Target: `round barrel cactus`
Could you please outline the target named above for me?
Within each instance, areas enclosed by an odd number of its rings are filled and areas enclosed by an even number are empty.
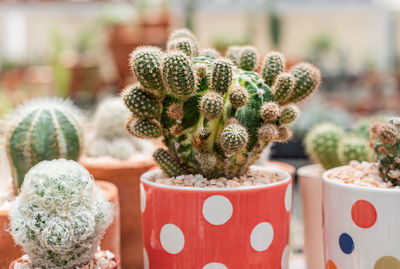
[[[31,167],[43,160],[50,160],[60,158],[75,160],[79,158],[80,152],[83,144],[82,131],[78,122],[80,114],[79,110],[73,105],[71,101],[54,98],[39,98],[28,101],[16,109],[10,116],[11,126],[8,131],[7,138],[7,150],[12,170],[14,189],[16,194],[23,183],[24,177]]]

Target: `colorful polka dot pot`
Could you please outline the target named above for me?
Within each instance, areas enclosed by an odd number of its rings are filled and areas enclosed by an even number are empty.
[[[273,269],[288,269],[290,249],[289,244],[289,234],[290,216],[292,205],[292,189],[291,178],[288,173],[281,171],[282,181],[268,185],[252,187],[208,189],[168,186],[154,183],[147,180],[154,171],[150,171],[141,177],[141,206],[143,227],[144,261],[144,269],[160,269],[194,268],[203,269],[241,269],[246,268]]]
[[[340,167],[326,171],[323,177],[323,223],[325,266],[326,269],[400,269],[400,242],[398,232],[400,225],[400,190],[392,189],[384,189],[363,187],[329,180],[326,175],[336,169],[343,169]]]

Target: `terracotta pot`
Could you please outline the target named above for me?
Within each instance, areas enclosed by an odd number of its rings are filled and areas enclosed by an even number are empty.
[[[297,172],[299,183],[302,206],[302,212],[304,227],[304,248],[307,266],[308,269],[320,269],[324,267],[322,225],[322,176],[324,169],[318,164],[314,164],[312,165],[308,165],[300,168]]]
[[[81,162],[92,175],[95,179],[107,181],[116,185],[119,191],[121,219],[121,268],[131,269],[143,268],[141,219],[140,208],[140,200],[139,183],[140,175],[150,169],[154,164],[152,160],[136,161],[115,161],[108,163],[92,161],[83,158]]]
[[[292,179],[293,180],[294,180],[296,168],[293,166],[287,163],[282,162],[278,161],[268,161],[265,166],[266,168],[279,169],[283,170],[287,172],[291,175]]]
[[[267,185],[250,187],[230,188],[204,188],[169,186],[155,183],[146,179],[161,171],[150,171],[141,176],[141,207],[143,224],[144,252],[145,267],[150,269],[199,268],[207,269],[214,268],[256,268],[260,269],[269,268],[288,268],[290,215],[292,202],[292,181],[289,174],[281,170],[274,170],[258,166],[253,169],[278,172],[283,180],[279,182]]]
[[[369,187],[364,187],[332,180],[327,175],[345,167],[339,167],[326,171],[323,175],[323,213],[324,217],[323,224],[324,243],[325,263],[327,268],[354,269],[396,269],[400,268],[400,242],[398,233],[400,225],[400,190]]]
[[[21,247],[16,246],[13,239],[11,235],[8,231],[9,225],[9,211],[7,210],[0,210],[0,268],[7,268],[11,261],[15,260],[23,254],[21,249],[19,248]]]
[[[96,180],[96,184],[103,189],[107,198],[113,203],[114,207],[114,211],[115,213],[113,222],[107,230],[101,242],[101,247],[108,250],[112,252],[117,256],[120,257],[121,253],[121,248],[120,243],[121,239],[120,230],[120,210],[118,190],[117,186],[109,182],[104,181]]]
[[[20,262],[22,259],[23,258],[19,258],[11,262],[11,264],[9,264],[9,269],[14,269],[14,266],[16,262]],[[117,269],[119,267],[120,263],[117,255],[114,260],[116,263],[117,264],[113,267],[109,269]]]

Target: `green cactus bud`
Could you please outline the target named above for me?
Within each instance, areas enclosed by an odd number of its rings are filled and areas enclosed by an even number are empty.
[[[181,175],[183,172],[181,167],[180,166],[176,161],[166,150],[162,149],[158,149],[153,153],[153,158],[163,171],[166,174],[170,177],[175,177]]]
[[[162,131],[160,124],[160,123],[155,120],[137,119],[132,117],[128,120],[127,125],[127,130],[133,135],[140,138],[156,138],[162,135]]]
[[[171,94],[180,99],[185,100],[189,98],[191,94],[195,93],[195,80],[193,64],[187,56],[181,52],[173,52],[170,54],[165,56],[163,60],[163,66],[162,71],[165,84],[168,88]]]
[[[258,62],[258,52],[256,48],[252,46],[246,46],[242,48],[241,48],[240,52],[239,61],[240,64],[239,65],[241,69],[249,71],[253,71],[257,66]]]
[[[280,126],[278,129],[278,134],[277,141],[282,142],[286,142],[290,140],[293,136],[293,131],[287,126]]]
[[[278,104],[282,105],[287,103],[293,91],[293,90],[295,83],[295,79],[291,74],[287,73],[280,73],[275,80],[273,87],[274,94],[275,100]]]
[[[229,99],[233,107],[237,109],[238,108],[243,106],[247,104],[249,99],[249,94],[247,90],[244,87],[238,86],[231,90],[229,95]]]
[[[220,53],[216,50],[212,48],[206,48],[201,51],[200,56],[207,57],[211,58],[216,59],[220,58]]]
[[[170,40],[172,40],[180,38],[187,38],[191,41],[193,49],[193,53],[192,54],[194,57],[199,55],[199,48],[197,40],[193,33],[187,29],[177,29],[170,34],[169,39]]]
[[[181,104],[176,103],[172,103],[168,108],[167,113],[169,117],[177,121],[181,121],[183,118],[183,108]]]
[[[227,58],[231,60],[236,66],[240,66],[240,62],[239,58],[241,50],[241,47],[237,46],[229,46],[226,53]]]
[[[284,71],[286,65],[286,61],[284,56],[281,53],[273,51],[266,54],[262,67],[262,76],[265,81],[266,84],[271,87],[274,85],[276,79],[280,73]]]
[[[232,64],[230,61],[223,59],[219,59],[214,62],[214,63],[211,74],[212,87],[214,91],[224,94],[229,88],[232,83],[233,75],[232,68]]]
[[[289,124],[295,121],[299,117],[300,111],[296,105],[292,104],[291,104],[282,108],[280,115],[280,120],[282,124]]]
[[[207,94],[203,96],[200,102],[200,111],[203,116],[208,120],[211,120],[216,118],[220,116],[224,108],[224,100],[223,98],[219,93],[215,92],[208,92]]]
[[[265,123],[266,122],[275,121],[280,115],[280,110],[279,105],[273,102],[266,102],[261,108],[261,116]]]
[[[80,115],[79,111],[70,101],[53,98],[39,98],[25,102],[22,106],[18,107],[10,117],[11,123],[11,127],[7,135],[7,150],[12,172],[14,189],[16,195],[23,182],[24,177],[31,167],[43,160],[50,160],[60,158],[78,160],[83,144],[82,131],[78,122]]]
[[[215,154],[206,152],[201,152],[196,156],[198,163],[199,161],[200,165],[203,175],[208,176],[206,177],[212,178],[212,176],[216,167],[217,163],[217,156],[216,158]]]
[[[268,143],[273,141],[279,136],[278,129],[275,124],[264,124],[259,128],[258,135],[260,141],[264,143]]]
[[[16,244],[21,246],[30,259],[34,268],[88,268],[98,250],[101,239],[113,219],[113,204],[107,200],[102,190],[95,183],[92,177],[86,169],[74,161],[62,159],[43,161],[36,165],[26,174],[24,183],[19,194],[10,206],[10,232]]]
[[[125,104],[129,109],[134,116],[144,119],[158,119],[161,115],[161,107],[157,99],[150,93],[142,88],[139,84],[134,84],[136,85],[131,85],[125,88],[121,95],[123,99]]]
[[[194,67],[196,74],[197,79],[200,80],[206,77],[207,75],[207,65],[203,63],[196,63],[194,66]]]
[[[363,161],[373,161],[373,152],[369,146],[368,141],[362,138],[353,136],[346,136],[340,142],[338,152],[340,160],[342,164],[348,164],[350,161],[355,160],[360,162]]]
[[[194,57],[195,50],[193,46],[192,42],[189,38],[183,37],[175,39],[168,41],[167,46],[168,51],[171,51],[169,52],[176,50],[183,52],[185,54],[189,57]]]
[[[246,147],[248,140],[248,134],[245,128],[239,124],[233,123],[225,127],[221,133],[219,141],[222,148],[227,154],[229,154],[240,151]]]
[[[308,63],[299,63],[291,69],[290,73],[296,78],[296,82],[294,86],[293,91],[289,99],[290,102],[299,102],[307,97],[316,90],[317,90],[320,84],[321,78],[321,74],[318,68]]]
[[[390,123],[383,123],[377,122],[379,123],[375,123],[372,127],[373,132],[377,135],[378,138],[382,143],[387,144],[393,145],[396,143],[399,136],[399,132],[398,128],[394,125]]]
[[[163,97],[165,90],[163,83],[161,69],[161,65],[162,53],[160,49],[153,47],[139,47],[133,51],[130,56],[130,64],[132,71],[140,83],[153,94],[158,97]]]

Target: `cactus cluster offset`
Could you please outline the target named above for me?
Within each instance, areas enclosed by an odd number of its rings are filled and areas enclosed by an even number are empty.
[[[374,158],[372,152],[369,147],[368,140],[363,137],[348,134],[340,127],[332,123],[323,123],[314,127],[307,135],[305,139],[306,150],[314,162],[319,163],[326,169],[329,169],[348,164],[351,160],[364,161],[370,161]]]
[[[155,151],[154,158],[167,175],[172,176],[191,173],[200,173],[211,179],[222,176],[230,178],[245,174],[252,163],[257,159],[264,148],[274,141],[288,141],[292,133],[288,126],[300,115],[296,103],[317,90],[321,78],[318,69],[309,64],[302,64],[290,70],[286,70],[284,55],[277,53],[270,53],[265,56],[261,75],[254,71],[259,63],[259,53],[254,46],[230,47],[225,59],[212,49],[205,49],[198,55],[199,47],[193,34],[185,29],[174,31],[170,36],[167,52],[162,52],[158,49],[150,47],[140,47],[131,54],[130,64],[139,84],[124,92],[123,97],[132,114],[127,123],[128,130],[135,136],[150,138],[162,137],[166,148]]]
[[[16,195],[23,182],[24,177],[31,167],[43,160],[50,160],[60,158],[75,160],[79,158],[81,149],[83,144],[82,131],[79,123],[80,111],[70,101],[53,98],[39,98],[28,101],[16,109],[10,116],[11,126],[8,131],[6,145],[13,176],[13,184]]]
[[[393,117],[387,122],[383,122],[379,121],[375,122],[371,125],[371,141],[375,151],[376,156],[379,162],[379,169],[382,177],[385,181],[389,181],[395,186],[400,186],[400,117]]]
[[[86,169],[72,160],[59,159],[50,161],[44,161],[36,165],[26,174],[24,183],[19,194],[12,203],[10,209],[10,223],[11,233],[15,241],[29,257],[33,264],[33,268],[53,268],[57,269],[68,268],[82,268],[91,261],[99,246],[100,240],[113,219],[113,205],[106,199],[102,190],[96,184]]]

